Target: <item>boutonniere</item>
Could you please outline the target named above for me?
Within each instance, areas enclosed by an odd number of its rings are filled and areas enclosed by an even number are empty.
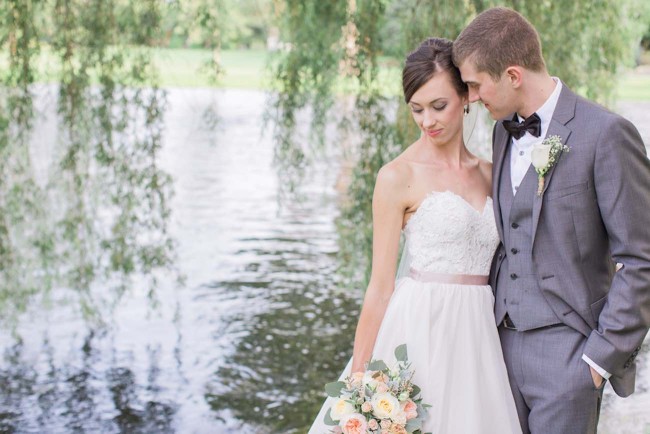
[[[531,155],[532,163],[538,175],[538,184],[537,195],[541,197],[544,186],[545,176],[548,172],[557,162],[562,152],[569,152],[570,148],[562,143],[560,137],[556,135],[548,137],[538,144],[534,145]]]

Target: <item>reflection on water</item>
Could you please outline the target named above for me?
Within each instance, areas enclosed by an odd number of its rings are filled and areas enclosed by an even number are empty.
[[[178,243],[178,266],[187,278],[186,290],[176,291],[173,282],[164,283],[157,290],[160,308],[152,313],[148,307],[146,290],[139,282],[131,288],[133,295],[119,304],[107,328],[92,333],[72,306],[60,305],[51,311],[32,310],[17,329],[18,338],[2,331],[0,342],[5,349],[0,369],[3,386],[0,395],[0,425],[6,432],[54,432],[87,431],[98,432],[298,432],[310,422],[323,400],[322,383],[337,377],[349,357],[361,293],[339,286],[335,218],[338,214],[335,164],[324,160],[316,164],[299,190],[299,200],[279,202],[281,188],[273,164],[273,145],[268,131],[261,131],[265,97],[262,93],[240,91],[170,90],[161,167],[175,179],[171,230]],[[215,130],[214,113],[219,117]]]
[[[322,383],[336,379],[350,355],[354,328],[361,299],[359,288],[347,288],[336,274],[338,241],[335,222],[338,212],[336,185],[337,163],[325,160],[315,165],[300,188],[300,200],[279,202],[279,178],[272,164],[273,148],[270,131],[261,131],[265,96],[257,91],[170,90],[161,167],[173,176],[176,194],[171,205],[173,212],[170,230],[178,242],[179,267],[187,277],[186,289],[178,291],[173,282],[162,282],[158,290],[159,310],[151,312],[144,283],[135,281],[130,296],[120,303],[105,329],[90,330],[75,307],[58,302],[52,310],[37,308],[30,311],[14,333],[0,331],[0,432],[211,433],[304,433],[323,401]],[[638,393],[627,399],[614,398],[608,388],[602,414],[600,433],[648,433],[650,429],[650,357],[647,344],[639,358]]]

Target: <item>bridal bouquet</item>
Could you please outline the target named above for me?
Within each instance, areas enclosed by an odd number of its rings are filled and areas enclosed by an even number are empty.
[[[422,434],[422,423],[426,410],[431,405],[423,404],[419,398],[420,388],[411,382],[413,374],[408,361],[406,345],[401,345],[394,350],[397,361],[395,366],[389,367],[382,360],[373,360],[369,362],[365,373],[356,373],[340,381],[327,384],[325,388],[327,393],[336,400],[325,416],[325,423],[333,427],[330,433],[356,434]]]

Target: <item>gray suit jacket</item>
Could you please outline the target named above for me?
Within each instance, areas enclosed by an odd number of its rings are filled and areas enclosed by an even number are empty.
[[[575,94],[564,85],[546,136],[558,135],[571,150],[561,154],[559,160],[546,176],[543,196],[535,198],[533,213],[533,244],[532,259],[539,286],[550,306],[564,323],[585,335],[587,344],[581,351],[613,376],[609,380],[618,396],[633,394],[636,368],[634,360],[650,326],[650,164],[640,134],[629,121]],[[510,137],[501,122],[497,122],[493,132],[493,195],[495,204],[499,204],[499,182]],[[496,277],[505,253],[500,245],[492,265],[491,283],[495,289]],[[494,206],[500,236],[503,242],[503,222],[499,206]],[[615,263],[622,263],[622,268],[615,273]]]

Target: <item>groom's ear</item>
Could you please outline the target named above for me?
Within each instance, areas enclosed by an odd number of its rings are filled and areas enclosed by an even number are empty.
[[[504,72],[504,76],[514,89],[519,88],[522,84],[523,71],[522,71],[521,67],[517,66],[509,66]]]

